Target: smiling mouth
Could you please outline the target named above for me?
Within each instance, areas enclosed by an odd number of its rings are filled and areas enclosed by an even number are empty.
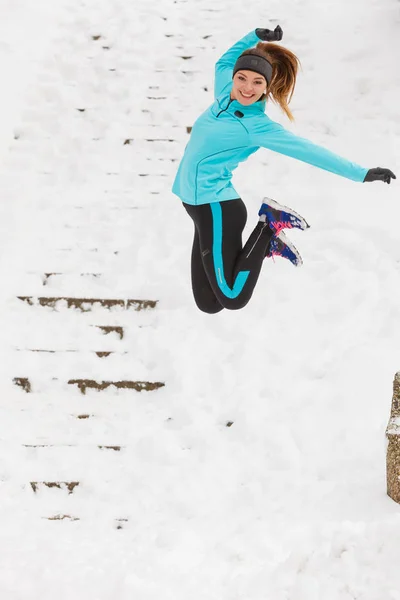
[[[253,97],[254,95],[255,94],[247,95],[243,94],[240,90],[240,93],[244,98],[249,99]]]

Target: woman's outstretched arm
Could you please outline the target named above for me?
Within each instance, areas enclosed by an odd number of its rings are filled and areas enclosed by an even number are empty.
[[[215,66],[214,98],[218,97],[226,86],[231,83],[232,79],[233,69],[236,61],[243,52],[248,49],[255,46],[260,40],[273,42],[280,41],[283,36],[283,30],[278,24],[274,30],[263,28],[257,28],[249,33],[236,43],[223,54],[217,62]]]
[[[240,55],[246,50],[255,46],[260,40],[265,41],[280,41],[284,35],[282,29],[279,25],[273,30],[258,28],[253,30],[236,43],[223,54],[217,62],[215,68],[214,97],[217,98],[228,84],[232,84],[232,78],[234,66]]]
[[[253,30],[237,42],[222,55],[216,63],[215,68],[214,97],[217,98],[228,84],[232,84],[232,77],[234,65],[241,54],[246,50],[256,45],[260,40],[256,33],[256,30]]]
[[[350,161],[304,138],[300,137],[285,129],[277,123],[270,120],[266,117],[249,131],[250,141],[251,145],[264,147],[277,152],[297,159],[317,167],[352,180],[359,182],[364,182],[368,169]]]

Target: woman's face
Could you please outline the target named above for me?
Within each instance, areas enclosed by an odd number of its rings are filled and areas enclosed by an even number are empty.
[[[233,80],[233,85],[231,93],[231,98],[238,101],[244,105],[250,105],[259,100],[262,95],[266,92],[267,84],[266,79],[261,75],[255,72],[248,70],[240,70],[235,73]]]

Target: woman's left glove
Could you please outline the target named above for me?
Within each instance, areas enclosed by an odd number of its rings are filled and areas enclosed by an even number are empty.
[[[364,178],[364,182],[382,181],[390,185],[391,179],[396,179],[396,175],[389,169],[383,168],[377,167],[379,168],[374,168],[369,170]]]
[[[279,41],[281,40],[283,36],[283,32],[282,28],[278,25],[278,27],[277,25],[273,31],[272,31],[268,29],[257,28],[255,31],[256,35],[263,41],[267,41],[271,42],[275,41]]]

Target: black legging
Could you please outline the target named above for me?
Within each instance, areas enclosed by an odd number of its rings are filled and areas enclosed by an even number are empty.
[[[196,206],[184,203],[184,207],[194,222],[195,228],[191,265],[193,294],[198,308],[204,312],[212,314],[220,311],[224,308],[231,309],[239,309],[245,306],[251,298],[255,286],[272,236],[271,230],[265,223],[259,222],[243,248],[242,243],[242,234],[247,218],[247,210],[241,198],[232,200]]]

